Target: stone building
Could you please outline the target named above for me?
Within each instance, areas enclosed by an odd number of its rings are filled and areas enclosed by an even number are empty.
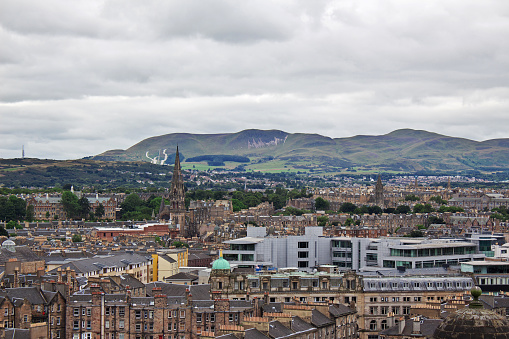
[[[36,287],[22,287],[20,288],[12,288],[0,290],[0,337],[5,338],[5,331],[10,328],[32,330],[39,325],[43,326],[43,330],[39,329],[37,332],[43,332],[45,338],[64,338],[65,333],[66,313],[66,301],[63,295],[59,292],[44,291]]]
[[[61,196],[50,196],[47,194],[44,196],[32,196],[26,200],[28,206],[34,206],[34,217],[37,219],[44,219],[55,220],[53,219],[65,220],[67,217],[66,213],[61,202]],[[100,197],[97,195],[93,197],[87,197],[92,212],[94,212],[100,204],[104,207],[104,214],[101,218],[115,220],[116,218],[116,214],[117,202],[115,198],[111,197]]]
[[[378,332],[389,327],[388,315],[392,313],[398,316],[410,315],[411,308],[426,301],[443,302],[447,300],[461,299],[473,285],[472,278],[459,275],[403,275],[395,277],[366,274],[362,275],[352,272],[336,273],[320,272],[312,273],[296,272],[278,273],[264,272],[257,274],[236,273],[231,271],[227,262],[220,260],[212,270],[210,277],[211,294],[216,298],[235,300],[247,300],[262,299],[268,303],[321,303],[325,305],[349,305],[357,311],[357,321],[359,328],[359,337],[363,339],[373,339],[378,336]]]

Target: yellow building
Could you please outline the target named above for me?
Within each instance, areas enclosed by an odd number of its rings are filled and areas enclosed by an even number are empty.
[[[188,266],[188,248],[182,248],[180,249],[166,249],[160,250],[155,254],[152,255],[153,259],[153,281],[162,281],[166,278],[179,273],[179,268]]]

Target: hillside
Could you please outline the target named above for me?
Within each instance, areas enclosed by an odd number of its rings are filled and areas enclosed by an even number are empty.
[[[178,144],[184,166],[193,165],[225,166],[230,168],[239,167],[256,170],[312,170],[332,172],[351,171],[384,171],[405,172],[432,171],[451,172],[504,170],[509,167],[509,139],[501,139],[479,142],[462,138],[457,138],[419,130],[404,129],[377,136],[358,136],[335,139],[316,134],[288,133],[277,130],[257,130],[251,129],[236,133],[214,134],[197,134],[177,133],[148,138],[125,150],[111,150],[89,158],[96,160],[144,161],[169,164],[173,163],[175,150]],[[249,158],[249,162],[238,160],[246,157]],[[195,162],[186,162],[187,158]],[[190,159],[197,157],[200,161]]]

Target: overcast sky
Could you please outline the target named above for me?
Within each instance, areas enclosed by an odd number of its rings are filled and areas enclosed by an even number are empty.
[[[271,0],[143,0],[72,0],[0,0],[0,158],[20,157],[23,143],[28,157],[71,159],[97,154],[110,149],[125,149],[148,137],[177,132],[202,133],[235,132],[250,128],[316,133],[332,137],[344,137],[362,134],[381,135],[400,128],[414,128],[478,140],[509,137],[509,1],[493,0],[388,1],[384,0],[303,1]]]

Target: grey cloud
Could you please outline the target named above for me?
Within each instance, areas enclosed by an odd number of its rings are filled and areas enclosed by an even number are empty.
[[[506,135],[509,86],[507,82],[509,69],[509,3],[492,0],[484,2],[473,1],[421,2],[368,0],[364,1],[171,1],[149,0],[74,1],[52,0],[43,2],[4,0],[0,5],[0,77],[0,138],[10,141],[3,144],[0,157],[17,156],[23,142],[40,157],[81,157],[113,148],[126,148],[146,137],[173,132],[233,132],[248,128],[281,129],[290,132],[311,132],[337,137],[359,134],[383,134],[398,128],[416,128],[481,140]]]

